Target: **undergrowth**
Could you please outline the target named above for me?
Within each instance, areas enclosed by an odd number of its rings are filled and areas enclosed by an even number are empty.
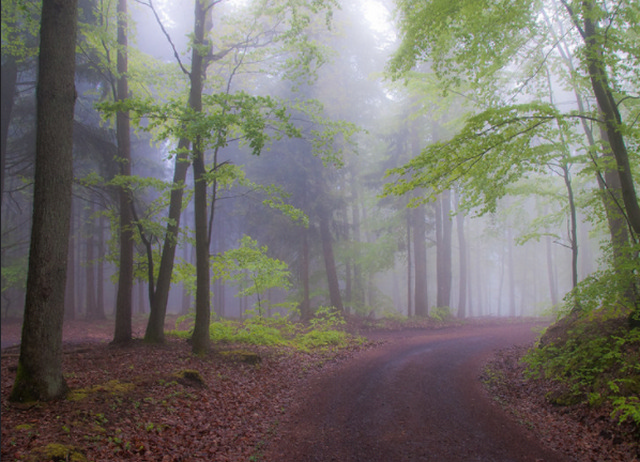
[[[209,330],[211,341],[218,343],[239,343],[255,345],[273,346],[277,345],[291,347],[300,351],[307,351],[325,348],[345,348],[355,343],[361,343],[363,339],[349,334],[340,329],[346,322],[340,312],[331,307],[319,307],[308,325],[291,321],[285,317],[266,318],[261,316],[255,316],[243,321],[223,319],[216,320],[210,324]],[[186,315],[176,320],[176,329],[169,332],[170,335],[185,339],[191,337],[193,320],[191,315]]]
[[[558,382],[565,391],[561,395],[553,397],[551,401],[558,405],[585,403],[594,406],[606,405],[611,407],[611,418],[620,423],[631,422],[640,433],[640,350],[640,329],[630,329],[625,318],[607,316],[601,312],[597,316],[588,315],[565,321],[560,335],[548,333],[546,343],[543,335],[540,347],[529,351],[523,359],[527,365],[526,374],[531,379],[547,379]]]

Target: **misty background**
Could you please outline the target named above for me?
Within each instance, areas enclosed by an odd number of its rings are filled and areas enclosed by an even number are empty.
[[[288,283],[261,293],[269,314],[285,314],[301,305],[307,290],[311,309],[331,304],[328,276],[335,269],[342,305],[347,312],[365,316],[416,315],[416,299],[425,298],[429,315],[444,307],[457,316],[535,316],[550,312],[572,288],[572,259],[577,254],[577,279],[582,280],[600,268],[602,243],[608,239],[600,206],[594,198],[598,185],[586,162],[578,161],[580,143],[566,140],[569,162],[550,162],[509,183],[493,207],[486,209],[461,185],[431,197],[429,184],[404,195],[395,195],[388,189],[399,176],[389,171],[407,163],[429,145],[450,139],[461,127],[461,119],[483,104],[468,95],[453,92],[445,96],[436,87],[428,64],[421,64],[403,79],[391,79],[386,66],[400,43],[392,2],[380,0],[343,1],[333,13],[329,30],[322,12],[310,18],[304,45],[281,39],[277,13],[264,9],[257,12],[250,0],[224,0],[213,6],[212,49],[221,53],[208,66],[205,94],[245,92],[286,101],[291,123],[301,131],[299,137],[288,137],[274,125],[266,127],[271,137],[257,156],[243,137],[230,134],[224,147],[206,152],[210,169],[234,166],[233,174],[209,188],[210,202],[215,194],[210,251],[212,257],[240,247],[245,235],[270,258],[286,263]],[[95,103],[109,99],[114,82],[107,69],[115,58],[114,7],[110,2],[83,0],[78,54],[73,213],[65,318],[111,318],[116,305],[118,248],[117,152],[114,122],[96,109]],[[35,145],[35,101],[37,29],[24,29],[26,49],[17,63],[6,52],[4,31],[2,66],[3,140],[2,184],[2,318],[22,317],[27,269]],[[193,4],[188,1],[147,1],[130,2],[129,85],[132,96],[165,102],[184,96],[189,83],[179,66],[189,66],[189,36],[193,29]],[[144,118],[132,133],[132,189],[138,221],[143,222],[155,257],[159,258],[177,141]],[[194,269],[192,178],[189,174],[168,312],[182,315],[193,309]],[[579,107],[573,92],[565,86],[560,55],[554,65],[526,81],[515,66],[498,86],[523,103],[543,97],[565,110]],[[256,307],[257,295],[241,295],[251,277],[223,280],[213,268],[211,292],[212,310],[219,316],[242,317]],[[134,313],[149,313],[146,248],[136,232]],[[298,46],[317,47],[310,63],[300,62],[292,73],[289,60],[301,59]],[[575,198],[577,226],[572,230],[567,181]],[[308,217],[308,225],[290,216],[290,205]],[[17,68],[15,81],[4,77],[12,61]],[[14,99],[8,117],[4,107],[8,97]],[[410,200],[425,198],[409,207]]]

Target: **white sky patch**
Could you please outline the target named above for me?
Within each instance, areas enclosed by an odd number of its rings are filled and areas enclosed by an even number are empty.
[[[363,9],[363,13],[365,18],[369,23],[371,27],[375,32],[386,35],[394,33],[391,23],[390,13],[386,7],[378,0],[361,0],[361,4]]]

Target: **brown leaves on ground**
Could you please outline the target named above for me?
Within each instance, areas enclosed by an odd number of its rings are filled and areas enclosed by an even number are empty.
[[[150,346],[137,341],[126,347],[113,347],[104,342],[67,345],[64,357],[64,373],[71,392],[66,400],[25,406],[12,404],[7,401],[15,376],[18,348],[2,351],[2,461],[29,460],[38,450],[52,443],[78,448],[90,461],[136,460],[143,461],[235,461],[260,460],[261,448],[277,429],[280,416],[288,409],[294,392],[309,374],[349,356],[352,352],[309,354],[270,348],[251,348],[262,360],[253,364],[238,360],[235,354],[221,354],[235,348],[229,345],[202,358],[192,355],[188,343],[180,340],[169,340],[165,346]],[[251,347],[242,346],[244,351]]]
[[[610,417],[611,409],[605,406],[591,407],[583,403],[571,406],[559,406],[550,404],[546,397],[558,392],[559,383],[546,380],[525,380],[524,375],[525,365],[519,361],[528,350],[527,346],[518,346],[499,351],[488,364],[482,378],[492,396],[524,425],[532,429],[545,445],[569,456],[575,461],[586,462],[637,462],[640,458],[640,444],[630,424],[617,425]]]

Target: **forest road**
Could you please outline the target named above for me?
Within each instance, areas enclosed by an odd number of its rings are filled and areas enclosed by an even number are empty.
[[[511,324],[499,326],[469,326],[436,330],[415,330],[375,335],[375,339],[388,340],[382,346],[362,353],[330,373],[314,379],[302,393],[303,398],[276,430],[276,435],[266,448],[263,460],[270,462],[334,461],[339,462],[480,461],[484,462],[567,461],[565,457],[543,447],[526,429],[507,414],[488,396],[479,378],[485,363],[497,349],[530,342],[536,337],[531,324]]]

